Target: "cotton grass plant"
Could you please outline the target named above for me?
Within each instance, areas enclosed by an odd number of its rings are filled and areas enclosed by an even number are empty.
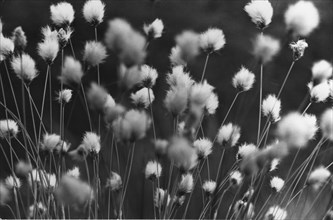
[[[219,27],[210,27],[201,33],[190,30],[183,30],[176,34],[169,55],[165,59],[169,61],[169,71],[164,75],[151,63],[147,63],[146,56],[150,53],[149,45],[157,44],[167,31],[162,20],[158,18],[141,26],[140,31],[123,18],[108,19],[106,11],[107,2],[88,0],[82,7],[82,12],[76,12],[70,3],[62,2],[50,6],[51,25],[41,28],[41,41],[35,46],[39,56],[46,65],[46,70],[38,69],[37,60],[29,55],[25,49],[29,43],[23,29],[17,26],[11,34],[3,31],[3,25],[0,19],[0,64],[5,67],[0,76],[2,98],[0,103],[5,113],[0,120],[0,146],[9,170],[0,182],[0,205],[9,210],[13,218],[90,218],[115,218],[119,219],[132,217],[129,201],[138,199],[127,191],[141,174],[151,189],[147,204],[152,214],[145,217],[157,219],[188,218],[191,211],[197,209],[199,219],[272,219],[281,220],[295,218],[294,209],[305,211],[298,218],[307,218],[325,190],[332,195],[332,174],[330,170],[333,162],[318,164],[317,160],[326,147],[333,142],[333,97],[332,64],[325,60],[313,60],[309,70],[312,74],[306,107],[287,112],[281,95],[295,64],[304,56],[309,45],[305,38],[315,31],[320,21],[319,13],[314,3],[302,0],[288,6],[284,15],[286,29],[294,37],[287,44],[292,62],[277,92],[264,95],[264,68],[274,62],[283,46],[277,38],[263,32],[274,24],[274,5],[268,0],[253,0],[244,5],[244,11],[259,30],[258,36],[253,37],[251,53],[260,66],[260,73],[256,73],[253,67],[242,64],[229,82],[235,94],[231,103],[221,102],[228,109],[212,139],[204,130],[205,119],[216,113],[221,104],[215,83],[208,80],[209,58],[223,52],[229,36]],[[257,136],[247,142],[243,140],[243,126],[229,116],[238,103],[236,99],[254,89],[259,89]],[[70,133],[64,124],[70,119],[66,113],[78,97],[84,116],[77,123],[89,122],[80,142],[71,144],[69,140]],[[123,94],[117,97],[108,90],[108,82],[101,78],[100,66],[105,65],[110,54],[114,54],[117,59],[111,61],[118,65],[118,88]],[[95,37],[74,45],[81,45],[82,56],[76,55],[72,40],[75,21],[81,14],[90,27]],[[45,76],[42,92],[41,108],[32,95],[30,89],[35,78]],[[136,150],[141,143],[152,146],[153,153],[149,160],[137,157]],[[199,75],[194,75],[190,63],[197,60],[201,53],[206,57]],[[156,119],[155,106],[163,104],[164,115],[169,115],[170,124]],[[331,196],[321,216],[332,216],[333,205]],[[326,108],[315,115],[309,113],[311,106],[323,104]],[[52,70],[60,61],[58,81],[52,83]],[[15,74],[21,84],[21,91],[13,91],[15,82],[9,74]],[[165,137],[158,129],[159,125],[170,126],[171,132]],[[294,156],[285,173],[280,171],[280,167],[287,162],[288,155]],[[48,92],[50,118],[45,120],[46,99]],[[105,21],[107,30],[99,36],[98,27]],[[93,71],[98,81],[87,81],[86,76]],[[10,90],[4,91],[4,78],[8,78]],[[166,81],[166,91],[160,91],[160,81]],[[14,109],[9,108],[9,94],[13,97]],[[232,155],[233,164],[226,164],[227,155]],[[133,173],[137,165],[143,165],[140,173]],[[60,90],[56,91],[52,85],[59,83]],[[317,193],[317,198],[310,198],[309,193]],[[121,158],[120,151],[125,152],[125,158]],[[159,92],[164,92],[164,98],[160,98]],[[296,160],[304,154],[300,162]],[[19,102],[18,92],[22,94]]]

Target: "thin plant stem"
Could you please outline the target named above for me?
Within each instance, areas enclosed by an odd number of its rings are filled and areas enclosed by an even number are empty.
[[[208,52],[206,57],[204,66],[201,78],[200,82],[202,83],[204,79],[205,75],[208,62],[210,54],[210,52],[209,54]]]
[[[232,185],[229,185],[223,192],[219,200],[216,210],[215,210],[213,219],[216,220],[218,213],[219,209],[221,205],[222,200],[225,194],[230,188]]]
[[[222,164],[222,163],[224,156],[225,152],[225,148],[223,148],[222,151],[218,167],[217,172],[216,178],[215,180],[216,184],[220,175],[220,171]]]
[[[92,125],[90,113],[86,97],[84,89],[82,82],[80,85],[82,92],[83,96],[86,109],[89,123],[90,129],[91,132],[92,130]]]
[[[154,219],[156,219],[156,211],[154,203],[155,188],[155,182],[152,182],[152,196],[153,194],[152,198],[153,206]]]
[[[46,91],[48,79],[49,71],[50,66],[48,64],[47,68],[45,80],[44,84],[43,95],[42,102],[41,111],[40,116],[41,114],[41,120],[39,124],[38,135],[38,141],[40,141],[41,131],[42,122],[43,118],[44,108],[45,101]]]
[[[257,140],[257,144],[258,146],[260,136],[261,126],[261,121],[262,107],[262,103],[263,87],[263,63],[261,63],[260,70],[260,85],[259,94],[260,92],[259,97],[259,107],[258,124]]]
[[[306,107],[302,113],[302,115],[304,115],[310,107],[312,104],[312,102],[309,102],[309,103]]]
[[[53,102],[52,97],[52,80],[51,67],[49,64],[49,76],[48,74],[49,82],[49,106],[50,122],[50,133],[54,132],[53,131],[53,113],[52,100]]]
[[[148,89],[148,95],[149,101],[150,105],[149,103],[151,117],[152,121],[152,125],[153,131],[154,139],[155,143],[156,141],[157,136],[156,138],[156,132],[154,119],[153,110],[152,102],[151,97],[150,90],[148,87],[147,91]]]

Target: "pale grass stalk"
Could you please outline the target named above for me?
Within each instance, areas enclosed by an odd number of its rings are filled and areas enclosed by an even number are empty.
[[[193,174],[196,174],[195,177],[193,189],[189,195],[189,197],[186,205],[185,210],[183,214],[182,219],[185,219],[187,214],[188,209],[191,201],[192,196],[194,192],[195,187],[202,170],[203,167],[206,161],[206,158],[203,162],[202,160],[202,163],[200,167],[200,162],[198,165],[195,173]]]
[[[153,209],[154,219],[156,219],[156,211],[154,203],[155,191],[155,181],[153,181],[152,184],[152,201]]]
[[[101,132],[101,115],[102,114],[98,113],[98,133],[100,136]],[[99,86],[100,84],[100,68],[98,63],[97,65],[97,80]],[[94,29],[95,37],[95,38],[96,43],[98,39],[97,32],[97,27],[96,25]]]
[[[229,207],[228,210],[227,215],[226,213],[225,219],[228,219],[228,217],[235,201],[235,200],[239,194],[244,182],[244,180],[238,188],[234,196],[233,197],[232,202],[231,202]]]
[[[52,101],[53,103],[52,94],[52,80],[51,65],[50,65],[48,78],[49,82],[49,106],[50,122],[50,133],[53,133],[53,112]]]
[[[82,82],[80,85],[82,92],[83,96],[86,109],[89,123],[90,131],[92,131],[92,125],[90,113],[86,97],[84,89]]]
[[[263,87],[263,63],[261,63],[260,70],[260,80],[259,97],[259,108],[258,123],[257,140],[257,144],[258,146],[260,136],[261,126],[261,121],[262,107],[262,103]]]
[[[125,198],[128,184],[131,172],[133,162],[135,147],[135,143],[134,141],[130,149],[129,156],[126,167],[126,170],[128,170],[127,174],[125,175],[124,182],[124,186],[121,198],[119,210],[119,218],[122,218],[122,213],[123,205]]]
[[[312,104],[312,102],[309,102],[309,103],[306,107],[302,113],[302,115],[304,115],[310,107]]]
[[[234,105],[236,100],[237,100],[238,96],[243,92],[237,92],[237,93],[234,98],[224,118],[222,122],[220,127],[222,127],[224,124],[231,110]],[[213,141],[213,145],[215,143],[217,138],[217,133]]]
[[[219,163],[216,176],[215,182],[217,183],[218,179],[219,179],[222,163],[224,156],[226,148],[223,146],[223,147]]]
[[[154,118],[153,112],[153,108],[151,98],[150,90],[148,87],[147,92],[148,90],[148,96],[149,102],[150,112],[152,123],[153,132],[154,138],[155,143],[156,141],[156,132]]]
[[[43,117],[44,110],[45,98],[46,94],[46,90],[49,72],[50,65],[48,65],[47,68],[45,80],[44,84],[43,95],[42,102],[41,111],[40,116],[41,114],[41,119],[39,124],[38,135],[38,141],[40,141],[41,137],[41,129]],[[39,148],[37,150],[39,153]]]
[[[216,220],[219,210],[219,209],[221,205],[222,200],[225,194],[231,187],[231,185],[229,185],[223,192],[220,198],[219,198],[217,207],[214,213],[213,219]]]
[[[205,75],[208,62],[210,54],[211,53],[207,53],[204,66],[201,78],[200,82],[202,83],[204,79]]]

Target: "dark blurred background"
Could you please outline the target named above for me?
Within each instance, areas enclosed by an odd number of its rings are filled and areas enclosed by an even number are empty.
[[[165,28],[162,38],[155,40],[149,45],[146,63],[156,68],[160,74],[154,89],[156,98],[153,108],[158,138],[168,138],[172,131],[172,123],[171,116],[167,114],[163,106],[163,100],[166,92],[165,75],[171,69],[168,57],[171,47],[175,44],[174,39],[175,35],[186,29],[202,32],[211,27],[221,28],[224,32],[227,44],[220,52],[210,57],[206,74],[207,81],[215,87],[219,97],[220,105],[216,114],[205,119],[203,125],[206,136],[213,138],[236,93],[231,84],[231,78],[239,69],[243,65],[255,73],[258,78],[260,64],[251,55],[253,38],[260,32],[242,9],[248,1],[242,0],[118,0],[105,0],[106,5],[105,14],[105,20],[98,28],[98,39],[103,40],[108,20],[117,17],[125,18],[137,29],[141,31],[144,23],[150,23],[156,18],[160,18],[164,22]],[[282,101],[282,115],[297,109],[305,99],[308,90],[306,85],[311,80],[311,69],[313,62],[323,59],[333,62],[333,0],[313,0],[320,13],[321,20],[320,25],[306,40],[309,45],[304,57],[299,60],[294,67],[281,97]],[[41,38],[40,28],[51,24],[49,6],[60,1],[38,0],[0,0],[0,16],[4,25],[3,32],[5,36],[9,36],[15,27],[21,26],[26,33],[28,40],[27,52],[35,59],[38,64],[39,76],[31,84],[32,94],[36,103],[40,108],[46,69],[46,65],[37,54],[36,47]],[[145,139],[137,143],[132,175],[127,196],[128,200],[125,206],[127,218],[153,218],[152,205],[151,183],[144,180],[144,169],[147,162],[154,157],[151,141],[152,136],[151,131]],[[291,0],[271,0],[274,10],[274,16],[271,24],[264,32],[280,39],[282,47],[280,52],[273,61],[264,66],[264,82],[263,87],[264,97],[271,93],[277,93],[292,61],[292,54],[287,44],[292,40],[287,35],[284,23],[284,13],[288,5],[297,1]],[[256,138],[259,92],[257,83],[253,89],[241,95],[227,120],[240,125],[242,129],[242,133],[240,143],[246,142],[250,143],[255,142]],[[89,130],[83,103],[76,99],[66,107],[65,120],[68,128],[65,133],[66,139],[70,141],[73,149],[77,147],[84,131]],[[94,39],[93,27],[86,23],[82,14],[83,0],[70,0],[76,12],[73,24],[74,31],[72,39],[76,57],[81,58],[85,41]],[[100,66],[102,83],[109,91],[113,97],[118,97],[117,70],[118,61],[115,55],[110,52],[106,62]],[[200,80],[205,58],[204,53],[188,65],[191,75],[195,80]],[[197,190],[187,217],[197,218],[201,208],[201,193]],[[209,158],[212,178],[215,178],[216,169],[220,156],[221,149],[216,146],[215,153]],[[53,87],[57,92],[59,88],[56,78],[60,73],[60,58],[59,55],[52,67]],[[333,154],[328,145],[324,147],[324,152],[317,162],[326,164],[333,159]],[[234,161],[235,148],[227,151],[223,167],[228,168]],[[92,68],[82,80],[85,85],[97,80],[96,70]],[[290,165],[294,152],[282,162],[280,170],[277,175],[284,177],[287,171],[283,167]],[[327,107],[327,103],[312,105],[308,112],[318,115]],[[0,154],[1,179],[8,175],[8,165]],[[122,166],[125,166],[128,150],[123,146],[119,145],[119,152]],[[103,146],[104,158],[109,164],[110,158],[104,155],[109,155],[111,141],[107,140]],[[15,105],[11,100],[8,83],[5,82],[6,97],[9,101],[8,107],[13,110]],[[13,76],[12,80],[18,97],[20,97],[20,81]],[[235,192],[226,193],[226,205],[232,199]],[[108,175],[106,169],[102,169],[102,184]],[[64,55],[72,55],[70,47],[66,47]],[[57,104],[54,104],[55,120],[58,116]],[[207,179],[207,169],[205,168],[201,179]],[[1,119],[4,119],[4,109],[0,107]],[[163,176],[167,176],[167,166],[165,162]],[[4,74],[4,65],[0,64],[0,73]],[[130,107],[129,100],[121,100],[124,104]],[[308,152],[301,153],[300,162]],[[45,124],[50,124],[47,120],[48,116],[46,111]],[[3,218],[10,217],[4,213]],[[104,131],[102,138],[107,135]],[[6,143],[1,143],[6,148]],[[229,207],[222,204],[225,208]]]

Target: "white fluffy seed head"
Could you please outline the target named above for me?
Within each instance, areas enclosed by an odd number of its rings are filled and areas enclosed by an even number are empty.
[[[19,130],[17,123],[13,120],[9,119],[2,119],[4,120],[0,120],[0,138],[14,137],[18,134]]]
[[[167,91],[167,93],[164,102],[166,108],[173,116],[177,116],[182,114],[186,109],[187,108],[189,92],[186,88],[178,86],[176,87],[171,87],[171,89]]]
[[[9,38],[4,37],[1,32],[0,34],[0,40],[1,44],[0,45],[0,61],[2,61],[4,60],[10,55],[14,52],[14,42]]]
[[[217,28],[209,28],[207,31],[203,32],[200,36],[200,45],[201,49],[209,53],[222,49],[226,43],[225,36],[222,30]]]
[[[79,84],[81,83],[81,79],[83,76],[83,72],[81,63],[77,60],[76,60],[72,57],[66,57],[64,63],[64,67],[63,65],[61,76],[60,74],[59,78],[64,84],[68,84],[73,83]]]
[[[178,195],[183,195],[192,191],[194,187],[194,184],[193,175],[189,173],[187,174],[182,175],[178,188]]]
[[[200,51],[199,44],[199,34],[196,33],[192,31],[187,30],[185,31],[184,31],[178,35],[177,35],[175,39],[176,43],[180,50],[180,58],[186,63],[193,59],[198,55]]]
[[[107,180],[106,186],[109,187],[110,187],[111,191],[117,191],[121,189],[122,185],[122,181],[120,175],[114,172],[111,172],[111,175]]]
[[[60,91],[59,90],[57,99],[61,104],[61,102],[64,103],[69,103],[70,99],[71,101],[72,95],[72,90],[68,89],[64,89]]]
[[[88,151],[93,153],[98,154],[101,148],[100,140],[100,136],[93,132],[86,132],[83,138],[81,145],[83,145]]]
[[[144,24],[143,29],[148,38],[153,39],[160,38],[162,35],[164,27],[164,25],[161,19],[156,19],[150,24]]]
[[[143,88],[133,93],[132,93],[130,97],[133,103],[138,107],[148,108],[150,104],[152,104],[155,98],[154,94],[152,89],[144,88]]]
[[[248,207],[247,210],[247,212],[245,218],[247,219],[251,219],[253,218],[255,213],[254,212],[254,205],[251,203],[248,204],[248,203],[242,200],[239,200],[235,203],[234,208],[234,214],[235,216],[240,215],[240,212],[246,208],[244,207]]]
[[[8,188],[12,189],[13,188],[20,188],[22,184],[20,179],[18,177],[14,176],[8,176],[5,180],[5,184],[6,184]]]
[[[309,140],[314,139],[315,136],[318,130],[317,119],[315,115],[309,114],[304,114],[303,116],[305,124],[306,124],[308,129],[307,136],[307,137]]]
[[[160,164],[156,161],[149,161],[146,166],[145,171],[145,175],[146,179],[153,181],[160,177],[162,172],[162,168]]]
[[[222,145],[225,145],[229,143],[231,147],[235,146],[237,143],[240,137],[240,127],[231,123],[226,124],[228,125],[223,125],[219,130],[217,136],[217,142]]]
[[[170,142],[167,153],[170,160],[174,161],[175,166],[179,168],[182,172],[187,172],[192,169],[197,165],[198,161],[197,162],[198,157],[195,149],[192,147],[187,139],[182,137],[173,137],[170,141]]]
[[[61,2],[55,5],[51,5],[50,8],[51,15],[51,19],[54,24],[58,26],[68,26],[73,22],[74,18],[74,10],[71,4],[70,4],[66,2]]]
[[[273,206],[269,208],[265,215],[265,220],[285,220],[287,216],[287,212],[286,210],[281,208],[278,206]]]
[[[28,216],[30,220],[31,219],[34,217],[34,213],[38,213],[40,216],[44,216],[47,212],[47,208],[42,202],[38,202],[36,205],[34,204],[30,206],[28,210],[29,210]]]
[[[143,65],[141,66],[142,84],[143,86],[148,88],[152,88],[155,85],[158,74],[155,68],[151,67],[147,65]]]
[[[73,167],[73,168],[67,171],[67,175],[78,179],[80,178],[80,169],[77,167]]]
[[[60,47],[61,48],[63,49],[68,43],[70,39],[73,32],[73,28],[72,30],[68,25],[68,27],[64,29],[65,28],[60,28],[60,30],[58,32],[58,39]]]
[[[271,162],[270,167],[270,171],[269,169],[270,172],[275,171],[278,167],[278,166],[280,163],[280,159],[276,158],[274,158]]]
[[[173,47],[172,46],[171,51],[169,57],[170,61],[172,66],[180,66],[178,65],[186,66],[187,62],[182,59],[181,48],[177,45]]]
[[[61,148],[62,143],[60,135],[55,134],[51,134],[45,133],[43,137],[43,140],[41,144],[41,149],[44,150],[51,152],[53,151],[60,146]]]
[[[16,27],[12,33],[12,39],[14,43],[15,47],[15,51],[16,50],[20,52],[23,52],[26,47],[27,43],[27,38],[24,31],[23,30],[21,26],[17,27]]]
[[[95,26],[101,23],[102,23],[104,15],[105,5],[101,0],[89,0],[84,4],[83,11],[83,15],[86,21],[91,24]]]
[[[239,147],[238,152],[236,156],[237,161],[238,160],[242,160],[247,158],[257,152],[258,152],[258,148],[253,144],[245,144],[247,143],[243,144]]]
[[[43,40],[58,40],[58,34],[57,30],[53,30],[53,32],[50,27],[51,26],[46,26],[41,28],[41,32],[43,37]]]
[[[37,77],[38,72],[37,71],[35,61],[27,54],[23,53],[22,56],[17,56],[12,59],[11,64],[12,67],[14,71],[18,78],[19,78],[27,83],[29,83],[36,77]]]
[[[276,177],[274,177],[270,180],[270,184],[271,188],[275,190],[276,192],[280,192],[283,187],[285,182],[284,180],[280,178],[275,176]]]
[[[329,98],[331,90],[330,85],[327,80],[324,80],[324,81],[314,86],[312,82],[308,84],[308,86],[310,90],[310,94],[311,102],[316,102],[316,103],[320,102],[324,102]]]
[[[312,77],[313,81],[320,83],[326,80],[327,80],[332,77],[333,70],[332,65],[331,63],[325,60],[321,60],[316,62],[315,62],[312,67]]]
[[[313,2],[309,1],[305,1],[301,0],[292,5],[289,6],[284,15],[285,22],[287,27],[287,30],[292,31],[292,33],[296,36],[303,36],[305,37],[309,35],[314,29],[318,27],[320,20],[320,16],[318,11]]]
[[[208,180],[204,182],[202,186],[202,188],[207,195],[211,195],[215,192],[216,186],[216,182],[212,180]]]
[[[206,110],[208,114],[213,115],[211,114],[215,114],[216,110],[219,106],[219,102],[217,94],[216,94],[212,92],[209,97],[207,101],[206,100],[205,110]]]
[[[304,54],[305,50],[308,46],[308,45],[305,40],[301,39],[303,40],[298,40],[297,42],[293,42],[289,44],[289,45],[293,52],[293,57],[294,61],[296,61],[300,59]]]
[[[105,47],[102,43],[94,41],[88,41],[90,42],[86,42],[84,51],[83,55],[83,59],[88,65],[92,66],[96,66],[104,62],[104,61],[107,56],[106,48]],[[94,0],[89,0],[92,1],[96,1]]]
[[[254,55],[260,62],[265,63],[266,63],[272,60],[275,55],[280,51],[280,44],[279,40],[267,35],[260,35],[262,34],[258,35],[257,36],[254,41],[254,46],[253,53]]]
[[[191,104],[199,107],[202,108],[206,106],[207,102],[213,91],[214,87],[207,83],[206,79],[203,83],[196,83],[191,87],[190,91],[189,100]]]
[[[310,132],[308,131],[312,131],[316,130],[316,125],[313,124],[308,122],[310,121],[300,114],[296,112],[292,112],[282,118],[282,120],[278,123],[277,130],[277,135],[280,139],[280,140],[284,142],[290,147],[295,147],[300,148],[305,146],[309,140],[310,138]]]
[[[167,191],[160,188],[157,188],[155,192],[154,199],[154,206],[157,207],[163,207],[161,206],[165,205],[165,200],[168,205],[170,201],[170,196],[171,195],[167,194]],[[166,197],[167,195],[167,199]]]
[[[251,0],[244,8],[244,9],[250,17],[252,22],[260,29],[263,29],[267,27],[271,22],[273,14],[273,8],[271,4],[268,0]]]
[[[89,105],[93,110],[97,110],[102,112],[104,109],[105,104],[107,100],[108,94],[105,88],[101,86],[94,82],[92,82],[89,89],[87,91],[87,100],[89,104]]]
[[[322,186],[324,185],[326,181],[330,178],[331,174],[331,172],[326,168],[322,166],[319,167],[315,169],[311,172],[307,181],[308,184],[312,186],[315,190],[317,190]]]
[[[333,141],[333,110],[332,108],[328,108],[330,109],[325,110],[323,114],[321,115],[320,126],[322,132],[324,137],[329,139],[329,140]]]
[[[57,55],[59,51],[59,44],[57,39],[47,38],[38,44],[38,53],[41,58],[48,64],[52,64]]]
[[[206,158],[212,153],[212,149],[213,145],[211,141],[207,138],[201,138],[197,140],[193,143],[194,148],[197,150],[198,158],[201,159]]]
[[[255,75],[250,71],[246,68],[242,66],[240,70],[235,74],[232,80],[232,83],[235,88],[239,91],[247,91],[251,89],[252,88],[255,81]]]
[[[263,115],[270,118],[273,122],[275,122],[279,120],[280,118],[281,105],[281,101],[278,99],[277,99],[275,95],[269,95],[263,100],[262,105],[262,107]]]
[[[230,184],[234,186],[239,186],[241,183],[243,179],[243,175],[238,171],[232,171],[229,175],[230,180]]]
[[[194,83],[194,81],[189,74],[189,73],[184,71],[184,66],[179,65],[172,68],[172,72],[167,75],[167,83],[172,87],[182,87],[185,89],[190,90],[191,87]]]

